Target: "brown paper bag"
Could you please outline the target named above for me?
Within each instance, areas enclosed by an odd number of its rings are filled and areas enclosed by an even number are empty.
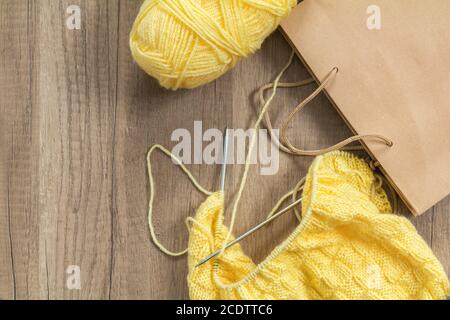
[[[393,140],[395,145],[390,148],[375,141],[366,140],[363,144],[374,159],[378,160],[385,175],[414,214],[421,214],[450,193],[450,1],[435,0],[429,1],[413,0],[305,0],[294,9],[290,17],[282,23],[282,30],[316,79],[321,79],[334,67],[339,67],[339,72],[326,90],[328,96],[355,134],[381,134]]]

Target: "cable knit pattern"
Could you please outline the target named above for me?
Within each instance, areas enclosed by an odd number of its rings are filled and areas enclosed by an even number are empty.
[[[197,268],[193,267],[206,256],[222,246],[227,230],[223,223],[222,211],[224,198],[222,193],[215,193],[202,204],[192,222],[189,243],[189,269],[188,282],[191,299],[445,299],[449,292],[449,283],[444,270],[431,250],[406,218],[393,214],[385,192],[380,188],[374,188],[378,181],[366,162],[348,153],[342,152],[333,152],[315,159],[309,171],[304,190],[302,207],[303,219],[294,232],[259,265],[255,265],[249,257],[245,255],[239,245],[230,248],[217,258]]]

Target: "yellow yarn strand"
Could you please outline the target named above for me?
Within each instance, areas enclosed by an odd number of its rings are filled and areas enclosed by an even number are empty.
[[[262,109],[254,126],[254,134],[252,135],[245,163],[244,171],[232,210],[231,216],[231,220],[228,233],[226,237],[223,245],[222,252],[224,251],[226,246],[233,231],[239,204],[246,184],[249,170],[251,162],[252,152],[253,152],[260,125],[264,118],[264,116],[269,108],[277,92],[278,84],[284,72],[288,69],[292,62],[295,54],[294,50],[291,54],[287,63],[275,79],[272,92],[269,98],[266,102]]]
[[[281,20],[289,15],[291,9],[297,5],[297,0],[211,0],[207,1],[193,0],[145,0],[130,32],[130,48],[134,59],[143,70],[158,80],[163,87],[175,90],[181,88],[193,88],[207,83],[217,78],[232,68],[240,59],[253,53],[260,48],[262,43],[278,26]]]
[[[306,178],[302,178],[297,184],[294,189],[290,191],[280,198],[279,200],[269,213],[267,217],[267,219],[271,218],[279,209],[284,202],[290,197],[293,204],[294,203],[298,200],[298,193],[303,190],[303,186]],[[301,221],[301,216],[299,210],[295,206],[294,210],[296,217],[299,222]]]
[[[153,243],[165,254],[171,256],[180,256],[186,254],[188,249],[178,252],[174,252],[166,248],[157,238],[153,221],[153,206],[156,188],[152,171],[152,165],[151,158],[154,151],[158,150],[174,161],[187,176],[194,186],[202,193],[209,196],[213,195],[213,192],[207,190],[199,184],[195,178],[178,157],[177,157],[162,145],[156,144],[151,147],[147,154],[147,167],[150,191],[149,197],[148,214],[148,223],[151,236]],[[271,95],[265,103],[254,126],[254,130],[255,134],[252,136],[246,158],[243,176],[242,176],[239,189],[233,207],[231,215],[231,221],[228,233],[223,243],[222,252],[232,233],[236,219],[238,207],[247,181],[248,174],[250,167],[250,162],[258,134],[258,130],[266,112],[269,108],[277,92],[278,84],[282,76],[291,64],[295,55],[292,51],[288,61],[274,81]],[[304,178],[302,178],[293,189],[283,196],[280,199],[271,211],[268,216],[269,219],[290,196],[295,202],[298,192],[303,189]],[[294,208],[297,220],[301,220],[300,214],[297,208]],[[194,218],[187,218],[186,222],[195,222]],[[221,211],[224,212],[224,204],[222,203]]]
[[[175,156],[168,150],[164,147],[162,145],[156,144],[149,151],[147,155],[147,160],[148,176],[150,187],[150,191],[148,209],[148,223],[151,236],[153,242],[161,251],[170,256],[179,256],[183,255],[187,253],[187,247],[184,251],[176,252],[171,251],[161,244],[157,237],[154,229],[153,220],[153,205],[155,193],[155,185],[152,170],[151,157],[154,151],[158,150],[173,160],[181,169],[188,177],[188,178],[199,191],[208,196],[212,195],[212,193],[201,186],[197,181],[192,174],[184,165],[180,159]]]

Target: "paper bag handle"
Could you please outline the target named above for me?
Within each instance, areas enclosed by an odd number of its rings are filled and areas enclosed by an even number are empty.
[[[361,150],[362,146],[347,146],[352,143],[368,138],[379,140],[384,143],[389,147],[393,147],[393,141],[382,135],[378,134],[370,134],[356,135],[346,139],[332,146],[326,148],[314,150],[304,150],[293,146],[287,136],[288,127],[295,115],[299,112],[320,93],[323,91],[328,84],[336,75],[339,71],[337,67],[334,67],[325,77],[321,82],[320,86],[297,106],[290,113],[283,121],[280,131],[280,140],[274,135],[272,124],[268,112],[265,116],[265,124],[273,141],[277,144],[280,149],[290,154],[302,156],[315,156],[336,150]],[[306,79],[308,80],[290,83],[279,83],[277,87],[288,88],[299,87],[314,83],[314,79]],[[273,88],[273,82],[260,88],[259,93],[259,98],[262,105],[265,103],[264,92],[269,89]]]

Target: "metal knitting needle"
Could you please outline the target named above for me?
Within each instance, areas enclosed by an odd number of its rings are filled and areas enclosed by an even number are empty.
[[[221,167],[220,180],[220,191],[224,192],[225,190],[225,182],[226,170],[228,158],[229,142],[228,131],[228,127],[226,127],[224,131],[223,144],[223,162]]]
[[[247,237],[258,230],[264,226],[268,224],[277,218],[290,210],[296,206],[301,203],[302,199],[299,199],[293,203],[272,216],[268,219],[248,231],[235,239],[225,246],[224,250],[225,250],[231,247]],[[207,257],[195,266],[195,268],[196,268],[202,265],[207,262],[221,253],[222,249],[220,249]]]

